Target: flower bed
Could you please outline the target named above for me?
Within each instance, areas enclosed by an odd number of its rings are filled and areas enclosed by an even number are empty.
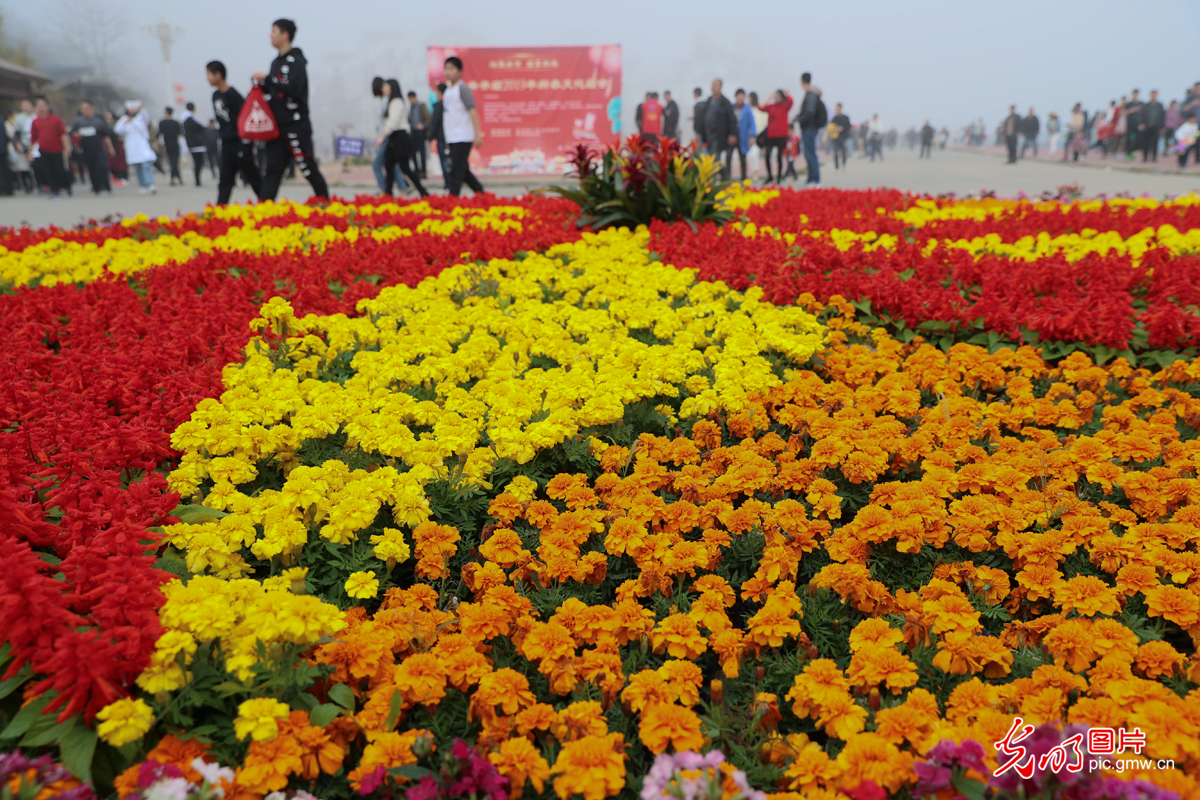
[[[1200,797],[1200,574],[1197,570],[1200,363],[1191,354],[1193,201],[1057,204],[927,201],[891,192],[762,192],[727,199],[740,221],[722,229],[676,225],[578,235],[563,203],[530,199],[507,211],[452,205],[227,210],[138,238],[115,231],[141,268],[58,259],[0,300],[16,331],[1,368],[0,619],[8,671],[0,688],[0,746],[54,747],[68,769],[120,795],[259,798],[276,791],[297,797],[619,796],[800,797],[1180,797]],[[1029,328],[1045,340],[1117,349],[1099,364],[1085,350],[1006,344]],[[1081,771],[1009,762],[1019,744],[1034,756],[1079,753]],[[1104,730],[1144,737],[1137,754],[1105,755]],[[1136,327],[1176,312],[1183,332],[1136,339]],[[161,263],[144,257],[171,237],[192,250]],[[48,244],[22,232],[9,254]]]

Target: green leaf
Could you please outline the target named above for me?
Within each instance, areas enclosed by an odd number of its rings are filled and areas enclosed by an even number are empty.
[[[75,777],[84,782],[92,782],[91,767],[97,743],[97,735],[96,731],[85,726],[77,726],[66,734],[61,741],[62,763]]]
[[[333,721],[335,718],[341,714],[343,709],[332,703],[321,704],[309,712],[310,723],[315,726],[323,728]]]
[[[26,682],[33,675],[32,670],[27,667],[21,670],[17,675],[7,680],[0,682],[0,699],[5,698]]]
[[[10,739],[22,736],[27,732],[35,720],[39,718],[44,707],[49,703],[51,698],[44,696],[31,702],[19,710],[2,733],[0,733],[0,739]]]
[[[389,731],[394,727],[398,719],[401,709],[401,692],[398,690],[394,690],[390,700],[389,713],[385,725],[384,730]]]
[[[406,765],[404,766],[396,767],[389,770],[389,774],[396,776],[409,778],[414,780],[418,780],[427,775],[434,775],[435,773],[430,769],[414,765]]]
[[[214,691],[225,697],[238,693],[247,691],[247,687],[241,683],[230,681],[226,681],[217,684],[212,687]]]
[[[356,701],[353,691],[346,684],[335,684],[330,688],[328,693],[331,700],[343,708],[351,712],[354,710]]]
[[[171,516],[178,517],[183,524],[197,524],[225,517],[229,513],[199,505],[179,505],[171,512]]]
[[[985,784],[965,777],[964,775],[957,775],[952,778],[952,784],[962,795],[970,800],[983,800],[985,788]]]
[[[55,717],[51,715],[43,715],[31,725],[30,729],[20,742],[21,747],[40,747],[58,742],[77,725],[78,717],[74,716],[61,723],[54,723]]]

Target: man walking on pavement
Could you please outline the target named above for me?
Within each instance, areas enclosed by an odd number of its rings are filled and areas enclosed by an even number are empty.
[[[438,83],[436,89],[437,100],[433,106],[429,126],[427,130],[427,137],[434,146],[437,152],[443,180],[443,188],[449,189],[449,176],[448,153],[445,141],[444,124],[444,107],[443,98],[447,85],[443,83]]]
[[[663,112],[663,137],[677,140],[679,137],[679,125],[680,111],[678,105],[673,99],[670,90],[663,92],[664,105]]]
[[[704,110],[705,102],[702,97],[702,88],[696,87],[693,92],[694,103],[692,120],[694,139],[697,149],[701,148],[705,145],[704,132]]]
[[[827,123],[827,113],[821,98],[821,90],[811,84],[812,76],[806,71],[801,77],[800,81],[804,94],[799,110],[798,117],[807,168],[806,187],[820,185],[820,173],[816,147],[817,136]]]
[[[239,172],[257,197],[261,197],[261,175],[253,159],[250,143],[239,139],[236,123],[244,101],[243,95],[227,83],[226,67],[220,60],[207,63],[206,71],[209,84],[214,87],[212,99],[214,111],[218,125],[221,142],[219,164],[219,180],[217,201],[219,205],[228,203]]]
[[[173,117],[173,108],[166,107],[164,119],[157,125],[158,135],[162,140],[167,154],[170,173],[170,185],[183,184],[182,178],[179,170],[180,150],[179,138],[182,132],[182,125]]]
[[[934,130],[929,121],[927,119],[920,132],[920,147],[919,158],[931,158],[934,136]]]
[[[1142,149],[1144,163],[1149,160],[1156,162],[1160,136],[1162,131],[1165,119],[1165,111],[1162,105],[1158,100],[1158,90],[1151,90],[1148,102],[1143,106],[1139,125],[1138,136]]]
[[[1134,88],[1129,102],[1125,103],[1122,118],[1126,120],[1125,131],[1125,149],[1127,161],[1133,159],[1135,151],[1142,147],[1143,134],[1142,129],[1143,118],[1142,114],[1144,106],[1139,97],[1140,91]]]
[[[1024,118],[1022,127],[1023,139],[1020,152],[1020,157],[1024,159],[1026,149],[1032,146],[1033,151],[1033,155],[1036,159],[1038,153],[1037,139],[1040,132],[1040,120],[1035,114],[1034,109],[1030,108],[1026,117]]]
[[[426,104],[419,101],[415,91],[408,91],[407,96],[409,104],[410,124],[409,138],[413,151],[413,171],[422,179],[427,178],[427,158],[426,131],[431,119],[431,114]]]
[[[79,137],[79,144],[86,164],[94,195],[98,196],[103,192],[112,197],[111,185],[107,161],[108,155],[113,149],[110,139],[111,131],[103,119],[95,116],[94,107],[90,101],[85,100],[80,103],[80,114],[72,123],[70,132]]]
[[[714,79],[711,86],[712,92],[711,96],[705,100],[703,111],[703,127],[706,152],[716,157],[720,163],[725,153],[738,144],[738,123],[732,103],[722,95],[723,83],[721,79]],[[726,161],[721,168],[721,180],[730,180],[729,165]]]
[[[30,134],[31,148],[36,147],[39,153],[38,160],[51,199],[59,197],[61,192],[66,191],[70,195],[70,180],[67,173],[64,159],[70,154],[70,140],[62,119],[51,111],[47,99],[43,96],[35,97],[36,117],[31,121]]]
[[[483,186],[471,171],[469,165],[469,158],[472,148],[478,149],[482,147],[483,137],[479,114],[471,89],[462,81],[463,67],[461,59],[453,55],[444,62],[444,74],[448,83],[442,98],[443,106],[443,116],[442,125],[448,151],[450,174],[447,184],[450,195],[459,196],[464,183],[478,195],[484,192]]]
[[[1021,117],[1017,114],[1015,105],[1010,105],[1009,114],[1002,125],[1002,129],[1007,147],[1008,155],[1007,163],[1014,164],[1017,162],[1018,154],[1017,147],[1018,137],[1023,127],[1023,122]]]
[[[316,197],[328,198],[328,187],[314,156],[312,128],[309,112],[306,60],[301,50],[292,46],[297,27],[291,19],[278,19],[271,26],[270,41],[278,52],[267,73],[255,73],[251,78],[261,84],[280,131],[280,136],[266,143],[267,169],[262,184],[261,200],[275,200],[286,168],[294,161],[298,164],[301,174],[308,180]]]
[[[843,111],[842,103],[837,103],[835,107],[835,115],[831,121],[828,132],[834,153],[835,169],[839,169],[839,158],[841,167],[847,166],[847,143],[853,133],[849,118]]]
[[[181,120],[185,139],[193,161],[195,184],[197,188],[202,186],[201,177],[205,164],[207,149],[205,131],[204,127],[195,116],[195,106],[193,102],[188,102]]]

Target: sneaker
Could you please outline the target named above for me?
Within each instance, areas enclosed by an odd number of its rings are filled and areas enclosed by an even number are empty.
[[[157,191],[156,186],[152,185],[149,189],[149,193],[152,195],[156,195]]]
[[[114,193],[110,190],[106,192],[107,197],[113,197],[114,195]]]
[[[145,187],[141,187],[138,192],[142,195],[147,195],[149,190]]]

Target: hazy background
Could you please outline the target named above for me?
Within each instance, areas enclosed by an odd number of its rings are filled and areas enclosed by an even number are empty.
[[[339,125],[352,134],[372,136],[377,105],[368,92],[371,76],[397,77],[405,89],[424,87],[426,45],[555,45],[620,44],[623,48],[624,127],[629,131],[634,106],[647,89],[673,89],[686,121],[693,88],[723,76],[728,94],[740,86],[765,94],[779,87],[797,93],[799,72],[811,70],[829,105],[841,101],[854,120],[878,112],[885,125],[903,130],[927,119],[955,130],[979,116],[992,128],[1011,104],[1064,114],[1076,100],[1093,110],[1132,88],[1159,88],[1165,100],[1182,97],[1185,86],[1200,78],[1200,0],[1004,0],[987,5],[959,0],[820,0],[757,0],[753,2],[643,2],[620,0],[583,5],[541,0],[501,3],[473,0],[419,3],[376,0],[290,0],[206,0],[196,3],[137,0],[0,0],[9,39],[25,40],[40,69],[90,64],[159,107],[167,100],[160,45],[144,28],[163,21],[182,30],[173,51],[173,76],[206,119],[212,112],[202,66],[214,57],[227,63],[232,83],[245,92],[250,72],[265,70],[274,55],[267,38],[272,19],[286,15],[298,23],[296,42],[309,59],[314,125],[325,142]]]

